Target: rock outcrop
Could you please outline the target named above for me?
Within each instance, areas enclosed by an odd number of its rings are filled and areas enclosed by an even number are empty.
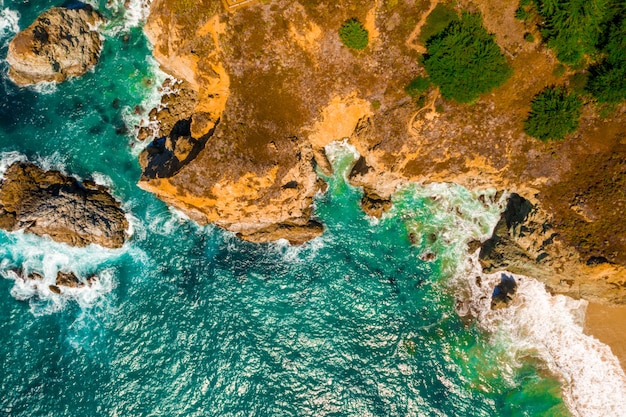
[[[533,96],[550,84],[568,84],[570,74],[555,75],[556,58],[547,50],[523,39],[527,29],[514,17],[518,1],[463,1],[463,8],[479,11],[515,70],[511,80],[470,106],[443,100],[435,88],[418,101],[407,96],[403,88],[416,76],[426,75],[419,63],[415,22],[423,22],[426,8],[404,0],[383,7],[376,0],[354,0],[339,8],[335,2],[272,1],[270,5],[258,2],[229,13],[210,0],[191,3],[174,0],[154,0],[145,30],[154,47],[154,55],[166,72],[183,81],[181,103],[171,98],[156,118],[167,128],[141,158],[144,174],[139,185],[203,223],[212,222],[254,241],[272,240],[298,231],[298,242],[308,236],[302,230],[311,226],[310,238],[322,230],[311,218],[313,196],[318,189],[315,170],[329,174],[332,169],[323,147],[334,140],[346,139],[362,155],[350,175],[351,184],[364,187],[363,209],[378,217],[390,206],[390,198],[400,185],[410,182],[454,182],[471,189],[494,188],[524,195],[533,207],[527,218],[536,232],[511,237],[506,222],[498,227],[500,239],[486,268],[501,269],[498,251],[507,248],[507,266],[514,270],[519,258],[519,272],[540,277],[556,292],[626,303],[623,293],[626,259],[626,223],[620,220],[626,200],[623,190],[626,179],[626,107],[618,106],[610,117],[601,118],[591,104],[585,107],[578,132],[561,142],[544,143],[525,135],[522,128]],[[343,46],[336,32],[346,19],[354,17],[366,23],[373,36],[366,50],[354,53]],[[173,127],[186,126],[182,135]],[[547,221],[551,230],[540,228]]]
[[[67,288],[87,288],[92,286],[98,279],[97,275],[91,275],[82,280],[72,272],[68,272],[58,271],[56,277],[54,284],[48,285],[48,289],[55,294],[63,294]],[[44,276],[37,272],[24,273],[21,269],[16,269],[10,271],[15,278],[23,281],[38,282],[44,281]]]
[[[80,7],[68,8],[56,7],[44,12],[28,27],[16,35],[10,42],[7,55],[7,61],[9,65],[9,76],[16,84],[21,86],[43,82],[61,82],[69,77],[82,75],[97,63],[101,48],[102,42],[96,28],[102,21],[102,17],[87,4]]]
[[[580,252],[571,246],[563,243],[549,215],[526,199],[516,194],[511,194],[507,206],[494,230],[492,237],[483,244],[480,253],[480,262],[485,272],[507,271],[517,274],[535,277],[545,283],[549,291],[597,302],[626,303],[626,271],[622,266],[610,263],[606,258],[596,258],[582,259]]]
[[[11,165],[6,171],[0,183],[0,228],[10,231],[21,230],[42,236],[46,235],[56,241],[76,246],[95,244],[111,248],[117,248],[122,246],[127,236],[128,223],[119,202],[104,187],[88,181],[80,182],[57,171],[45,171],[33,164],[18,162]]]

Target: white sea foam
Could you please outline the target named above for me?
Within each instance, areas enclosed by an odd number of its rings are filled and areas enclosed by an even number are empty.
[[[545,290],[545,286],[533,278],[510,274],[514,276],[518,284],[516,296],[507,309],[490,310],[492,289],[500,282],[500,274],[482,274],[477,252],[469,259],[465,276],[470,295],[468,308],[477,318],[479,325],[491,333],[493,344],[506,344],[510,357],[510,362],[515,366],[516,358],[530,355],[538,357],[561,380],[564,400],[573,415],[587,417],[626,416],[626,377],[617,358],[612,354],[611,349],[593,337],[583,333],[583,322],[587,302],[560,295],[552,296]]]
[[[350,162],[356,161],[360,156],[360,155],[354,146],[349,143],[348,139],[344,139],[340,141],[334,141],[325,146],[325,152],[328,159],[331,164],[336,170],[337,166],[336,167],[337,163],[345,158],[351,158]]]
[[[0,275],[15,281],[11,293],[16,299],[29,301],[32,313],[36,315],[50,314],[64,308],[68,301],[73,300],[84,308],[90,307],[105,294],[109,293],[116,285],[114,270],[106,265],[126,252],[128,247],[117,250],[109,249],[94,245],[83,248],[73,247],[44,238],[18,231],[10,233],[1,232],[4,243],[0,248]],[[96,275],[97,279],[90,285],[78,288],[63,288],[62,294],[56,294],[50,289],[50,285],[54,285],[58,271],[74,273],[83,283],[88,276]],[[27,276],[33,273],[41,274],[42,279],[31,279]],[[21,271],[18,275],[15,270]]]
[[[20,16],[18,12],[14,10],[8,8],[0,9],[0,38],[5,39],[6,37],[5,46],[11,40],[9,35],[13,35],[19,31],[19,20]]]
[[[8,167],[17,162],[21,162],[26,160],[26,157],[21,153],[14,151],[9,152],[4,152],[0,153],[0,179],[2,179],[4,174],[8,168]]]
[[[25,88],[29,88],[36,92],[40,94],[46,95],[55,94],[58,90],[58,84],[55,82],[42,81],[32,85],[29,85]]]
[[[66,167],[66,157],[58,152],[52,153],[54,154],[43,156],[37,154],[34,158],[34,163],[40,167],[45,170],[55,170],[60,172],[67,176],[68,174]],[[82,180],[77,175],[71,175],[75,178]]]
[[[120,33],[129,31],[132,28],[144,24],[149,14],[150,7],[152,0],[112,0],[107,3],[107,9],[113,14],[113,18],[111,21],[104,25],[104,33],[110,35],[115,35]]]

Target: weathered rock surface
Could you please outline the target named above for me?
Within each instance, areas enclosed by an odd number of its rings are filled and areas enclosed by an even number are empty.
[[[30,163],[19,162],[11,165],[6,171],[0,185],[0,228],[11,231],[23,229],[27,232],[43,236],[48,234],[53,240],[76,246],[95,244],[111,248],[117,248],[122,246],[127,236],[128,223],[118,201],[110,195],[105,187],[86,181],[82,183],[57,171],[45,171]]]
[[[88,276],[85,280],[82,280],[72,272],[68,272],[58,271],[56,277],[55,283],[48,286],[50,291],[56,294],[61,294],[64,292],[63,288],[81,288],[90,287],[97,281],[97,275]],[[45,277],[41,274],[36,272],[25,273],[20,269],[11,270],[15,277],[22,280],[43,281]]]
[[[543,281],[551,292],[565,294],[575,298],[583,298],[597,302],[625,303],[626,299],[626,272],[622,266],[609,263],[605,258],[597,258],[581,259],[580,252],[562,242],[557,229],[553,227],[552,219],[542,210],[517,194],[511,194],[507,206],[491,237],[483,244],[480,254],[480,261],[485,272],[490,273],[506,270],[516,274],[535,277]]]
[[[78,76],[83,74],[96,64],[100,53],[102,43],[96,28],[102,21],[100,15],[86,4],[84,7],[71,9],[58,7],[53,8],[43,13],[27,28],[16,35],[10,42],[7,55],[7,61],[9,65],[9,77],[17,84],[22,86],[45,81],[50,82],[61,82],[71,76]]]
[[[203,223],[212,222],[255,241],[289,237],[294,225],[305,227],[311,223],[311,205],[317,189],[315,167],[328,174],[332,170],[323,147],[334,140],[346,139],[362,156],[350,175],[351,184],[365,187],[364,210],[379,217],[389,206],[389,199],[399,186],[411,182],[454,182],[471,189],[490,188],[515,192],[528,198],[533,208],[528,218],[536,232],[501,239],[498,248],[507,248],[508,267],[543,279],[556,292],[626,303],[622,288],[626,258],[626,223],[620,219],[626,206],[626,106],[618,107],[612,115],[601,119],[591,104],[585,107],[579,131],[561,142],[544,143],[524,135],[523,126],[533,96],[549,84],[567,84],[571,74],[554,76],[555,57],[539,45],[523,40],[528,28],[514,18],[518,1],[464,0],[461,7],[482,12],[487,29],[493,32],[515,71],[510,81],[470,106],[442,100],[435,89],[419,104],[406,95],[403,88],[416,76],[426,74],[419,64],[416,23],[423,20],[429,2],[397,1],[383,4],[374,0],[353,0],[339,8],[336,2],[305,2],[278,0],[265,4],[258,2],[229,14],[216,2],[205,0],[192,4],[175,0],[155,0],[145,29],[160,65],[195,93],[163,112],[163,125],[174,127],[179,120],[191,124],[182,136],[168,131],[141,157],[144,174],[139,185]],[[372,38],[366,50],[356,53],[342,46],[336,32],[344,21],[354,16],[367,23]],[[547,221],[552,228],[547,232],[540,227]],[[605,258],[609,263],[587,266]],[[166,117],[181,117],[174,123]]]

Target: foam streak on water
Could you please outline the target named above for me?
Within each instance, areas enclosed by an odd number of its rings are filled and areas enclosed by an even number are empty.
[[[589,417],[626,416],[626,376],[618,360],[608,347],[593,337],[583,333],[584,314],[587,302],[560,295],[552,296],[546,290],[544,285],[533,278],[513,275],[518,283],[517,293],[509,308],[490,310],[491,293],[500,280],[500,274],[482,274],[477,252],[469,260],[466,281],[471,293],[471,309],[482,327],[492,333],[492,343],[505,344],[512,363],[525,356],[536,356],[546,364],[549,370],[561,379],[564,399],[573,415]]]
[[[443,272],[449,276],[451,286],[462,286],[457,291],[469,289],[471,301],[469,307],[477,318],[479,325],[491,333],[493,343],[499,344],[505,352],[509,352],[509,365],[518,368],[524,364],[518,359],[523,356],[535,356],[545,363],[549,370],[563,381],[562,391],[565,401],[573,415],[588,417],[617,416],[626,415],[626,377],[617,358],[613,355],[609,347],[583,332],[584,315],[587,302],[560,295],[552,296],[545,290],[545,286],[533,278],[516,276],[519,286],[515,302],[508,308],[493,311],[490,307],[493,288],[500,282],[500,274],[483,275],[476,251],[466,263],[458,261],[467,257],[467,243],[473,239],[483,241],[489,238],[506,204],[507,195],[498,195],[492,190],[474,193],[456,185],[435,183],[423,186],[414,184],[399,190],[394,199],[395,205],[388,215],[407,218],[407,223],[417,236],[437,236],[438,242],[430,242],[431,249],[442,257]],[[355,149],[345,142],[333,144],[327,152],[335,166],[340,161],[354,160],[359,157]],[[430,220],[427,225],[421,219],[427,218],[426,212],[430,212]],[[432,202],[426,205],[417,204],[420,200]],[[428,247],[425,241],[417,244]]]
[[[115,288],[116,282],[113,264],[129,249],[113,250],[94,245],[83,248],[78,248],[55,242],[49,239],[21,232],[6,233],[0,230],[0,240],[2,244],[0,250],[0,275],[15,282],[10,294],[18,300],[29,300],[32,314],[38,316],[52,313],[62,310],[68,301],[73,300],[83,308],[90,308],[99,299]],[[55,284],[58,271],[69,273],[73,273],[84,283],[89,276],[95,275],[97,278],[92,285],[86,285],[80,288],[64,288],[62,294],[55,294],[49,287]],[[31,279],[27,277],[34,273],[41,275],[42,279]]]
[[[5,45],[9,43],[10,37],[9,35],[13,35],[19,31],[19,14],[17,11],[7,8],[3,8],[3,1],[0,5],[0,39],[4,39]]]

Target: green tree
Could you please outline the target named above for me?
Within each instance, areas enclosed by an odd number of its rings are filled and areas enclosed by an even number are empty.
[[[423,61],[425,67],[433,83],[439,85],[442,97],[454,99],[462,103],[475,101],[479,96],[504,83],[512,74],[511,68],[502,54],[492,35],[483,28],[481,15],[475,14],[463,13],[460,20],[452,21],[444,30],[430,38],[427,43],[428,52]]]
[[[587,84],[586,91],[590,93],[601,103],[618,103],[626,99],[626,16],[622,21],[613,25],[610,30],[609,39],[604,51],[606,55],[605,59],[600,63],[591,67]]]
[[[361,50],[366,48],[368,44],[368,32],[357,18],[353,18],[346,21],[339,30],[339,35],[342,42],[349,48],[357,50]]]
[[[571,94],[562,86],[558,87],[552,86],[545,89],[534,97],[531,106],[531,110],[528,117],[524,123],[524,129],[527,134],[543,141],[554,140],[562,140],[566,135],[575,131],[578,127],[580,117],[582,108],[582,101],[578,96]]]
[[[421,77],[421,76],[413,79],[404,89],[407,94],[412,97],[416,98],[420,96],[429,89],[431,84],[429,79],[426,77]]]
[[[541,27],[541,33],[548,46],[555,51],[559,60],[570,65],[580,64],[585,55],[593,54],[596,50],[602,36],[606,21],[610,14],[610,0],[535,0],[539,13],[544,18]]]

